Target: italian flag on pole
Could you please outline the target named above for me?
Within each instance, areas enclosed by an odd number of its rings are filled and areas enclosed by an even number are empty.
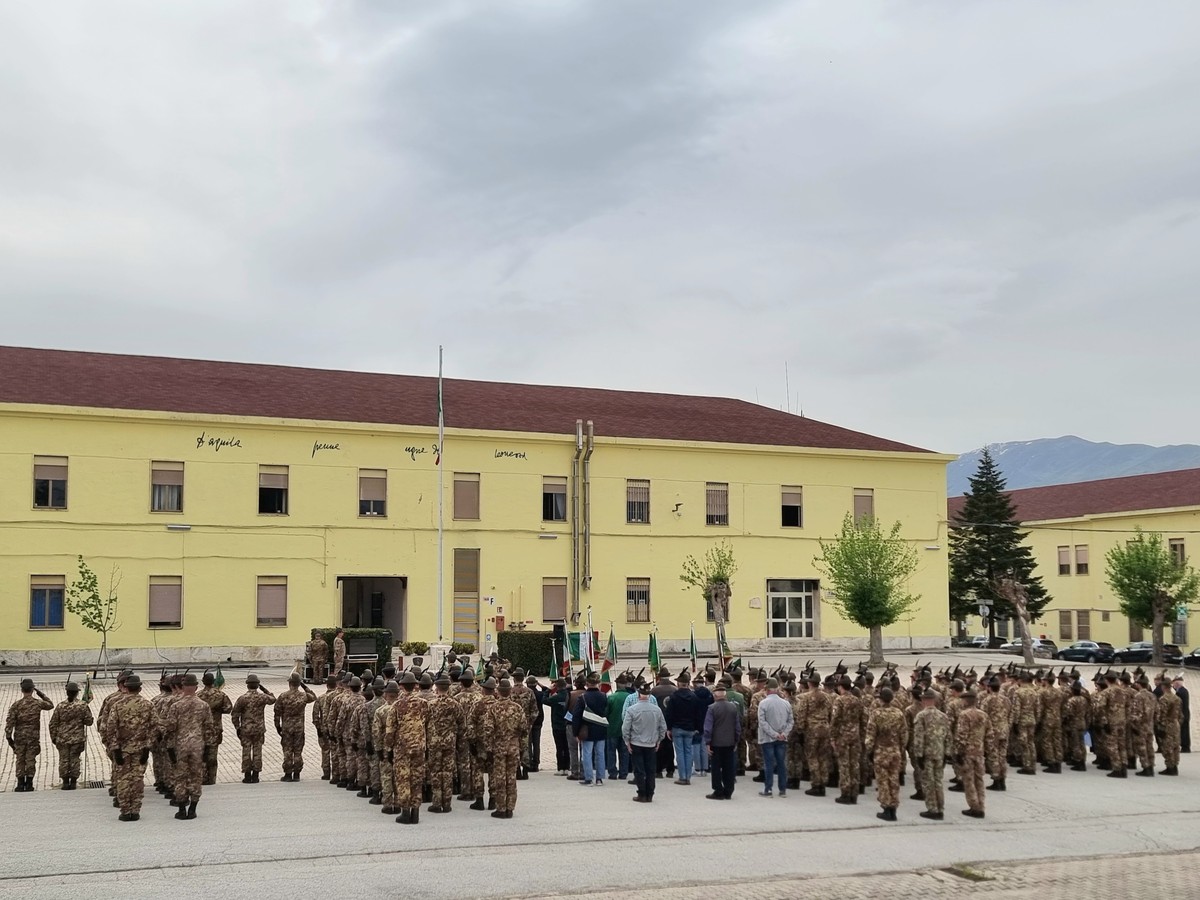
[[[693,674],[696,673],[698,656],[695,634],[694,621],[691,624],[689,652],[691,670]]]
[[[610,622],[610,632],[606,652],[601,665],[601,683],[607,685],[611,685],[611,679],[610,670],[614,669],[618,662],[618,655],[614,629]]]

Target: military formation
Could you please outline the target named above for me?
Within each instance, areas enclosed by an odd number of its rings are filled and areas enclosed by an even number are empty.
[[[243,783],[258,783],[269,707],[281,745],[284,783],[301,780],[308,710],[321,750],[321,779],[364,799],[401,824],[419,824],[423,804],[433,814],[451,813],[455,800],[502,820],[514,816],[518,782],[537,769],[537,748],[530,743],[546,707],[570,688],[562,678],[545,694],[535,680],[493,653],[478,684],[469,660],[452,657],[438,674],[419,669],[329,673],[319,697],[293,672],[286,691],[274,697],[253,673],[235,701],[211,673],[162,676],[157,697],[146,699],[140,676],[123,671],[95,718],[77,683],[65,684],[66,699],[55,707],[29,677],[20,681],[21,696],[8,710],[4,735],[15,757],[16,792],[33,791],[43,714],[52,710],[48,732],[58,754],[62,790],[76,789],[89,726],[95,726],[111,764],[111,794],[121,822],[140,820],[147,766],[152,770],[152,785],[176,810],[175,819],[194,820],[204,785],[215,784],[226,715],[241,745]],[[824,677],[809,664],[801,672],[705,668],[694,681],[724,692],[743,720],[736,755],[737,775],[763,768],[756,741],[758,710],[768,694],[779,694],[791,705],[793,723],[786,747],[787,788],[810,784],[805,793],[851,806],[874,783],[883,821],[895,821],[909,766],[924,819],[944,819],[946,793],[964,793],[964,816],[984,819],[986,791],[1005,792],[1010,769],[1024,776],[1086,770],[1090,762],[1113,778],[1177,776],[1184,727],[1182,679],[1112,669],[1098,673],[1090,689],[1074,669],[1033,670],[1011,665],[995,671],[913,669],[905,686],[892,666],[877,680],[864,664],[853,674],[841,663]],[[618,692],[645,688],[656,704],[670,707],[671,672],[663,668],[653,688],[629,671],[616,678]],[[672,778],[675,760],[659,753],[659,774]],[[559,748],[559,774],[566,774],[567,754]]]

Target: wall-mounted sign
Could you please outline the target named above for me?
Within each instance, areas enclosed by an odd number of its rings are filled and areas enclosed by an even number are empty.
[[[241,439],[233,436],[227,437],[209,436],[204,430],[196,438],[196,449],[201,449],[207,447],[212,449],[217,453],[223,448],[242,448]]]

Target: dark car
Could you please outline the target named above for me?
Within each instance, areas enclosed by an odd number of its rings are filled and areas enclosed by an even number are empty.
[[[1153,643],[1148,641],[1139,641],[1119,649],[1114,652],[1113,662],[1117,664],[1128,663],[1151,663],[1153,656]],[[1168,665],[1180,665],[1183,661],[1183,656],[1179,647],[1175,644],[1165,643],[1163,647],[1163,662]]]
[[[1194,649],[1183,657],[1183,666],[1191,668],[1200,668],[1200,646],[1199,648]]]
[[[1060,650],[1054,655],[1055,659],[1067,661],[1091,663],[1107,663],[1115,661],[1115,652],[1113,646],[1107,642],[1078,641]]]

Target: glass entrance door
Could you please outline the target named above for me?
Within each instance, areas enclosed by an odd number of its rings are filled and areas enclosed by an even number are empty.
[[[817,637],[819,581],[812,579],[779,579],[767,581],[768,636],[772,638],[813,638]]]

